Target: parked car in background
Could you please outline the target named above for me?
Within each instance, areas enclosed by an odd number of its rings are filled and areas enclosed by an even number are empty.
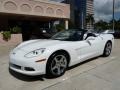
[[[115,38],[120,38],[120,30],[115,30],[113,35],[114,35]]]
[[[114,34],[114,31],[112,30],[95,30],[92,32],[96,33],[105,34]]]
[[[114,30],[106,30],[101,33],[105,34],[114,34]]]
[[[52,37],[56,32],[54,30],[46,29],[37,29],[33,31],[30,37],[30,39],[48,39]]]
[[[116,38],[120,38],[120,30],[95,30],[92,32],[100,34],[111,34]]]

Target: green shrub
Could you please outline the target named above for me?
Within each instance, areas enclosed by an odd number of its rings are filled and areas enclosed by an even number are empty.
[[[4,31],[2,32],[3,38],[3,40],[7,41],[11,39],[11,32],[9,31]]]
[[[21,33],[21,28],[17,26],[14,27],[10,29],[10,30],[12,34],[16,34]]]
[[[56,25],[56,28],[58,32],[64,30],[65,30],[65,25],[63,24],[60,24]]]

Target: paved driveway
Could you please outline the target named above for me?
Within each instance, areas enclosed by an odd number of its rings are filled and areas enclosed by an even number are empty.
[[[9,59],[8,54],[9,50],[13,47],[0,47],[0,90],[120,90],[120,40],[115,40],[115,46],[114,48],[111,56],[106,58],[100,57],[87,61],[89,62],[82,63],[71,68],[61,77],[53,79],[49,79],[43,76],[30,77],[26,76],[13,72],[9,72],[8,67]]]

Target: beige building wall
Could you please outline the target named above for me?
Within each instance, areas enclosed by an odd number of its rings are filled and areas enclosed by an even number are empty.
[[[2,28],[7,26],[7,19],[14,19],[12,18],[24,19],[24,17],[30,19],[35,20],[33,19],[40,20],[55,20],[55,19],[57,20],[62,19],[66,21],[67,20],[70,18],[70,6],[69,4],[65,4],[57,2],[46,0],[0,0],[0,16],[2,19],[0,21],[0,29],[2,29]]]
[[[70,8],[69,10],[70,6],[67,4],[63,4],[56,2],[45,0],[0,0],[0,13],[6,13],[10,14],[8,13],[17,14],[29,15],[38,16],[48,17],[59,18],[65,18],[69,19],[70,17]]]

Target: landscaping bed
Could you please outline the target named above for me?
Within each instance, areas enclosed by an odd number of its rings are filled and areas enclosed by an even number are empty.
[[[3,35],[4,34],[0,33],[0,46],[15,45],[16,45],[22,42],[22,34],[11,34],[11,37],[8,41],[4,40]]]

